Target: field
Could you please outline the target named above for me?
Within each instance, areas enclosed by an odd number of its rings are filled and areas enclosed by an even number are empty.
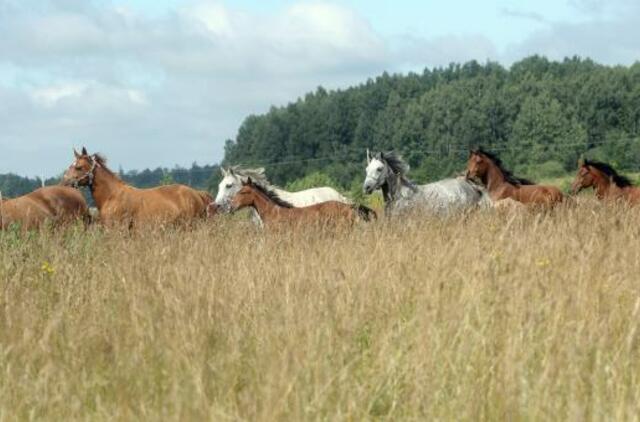
[[[383,221],[337,233],[310,229],[297,233],[259,233],[243,220],[222,218],[192,230],[171,230],[132,234],[75,228],[64,232],[44,232],[23,236],[11,231],[0,236],[0,420],[27,419],[66,420],[332,420],[637,420],[640,410],[640,237],[640,211],[605,207],[588,200],[544,214],[497,214],[486,212],[445,220],[417,219],[401,222]]]

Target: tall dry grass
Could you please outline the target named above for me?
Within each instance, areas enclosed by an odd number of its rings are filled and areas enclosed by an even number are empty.
[[[243,222],[223,219],[195,230],[129,234],[75,229],[64,233],[45,232],[25,237],[5,232],[0,239],[0,419],[81,420],[366,420],[380,418],[399,420],[637,420],[640,413],[640,361],[638,324],[640,320],[640,210],[610,209],[588,201],[578,208],[559,209],[546,214],[502,215],[482,213],[449,220],[414,220],[404,223],[381,222],[335,234],[309,229],[302,233],[259,233]]]

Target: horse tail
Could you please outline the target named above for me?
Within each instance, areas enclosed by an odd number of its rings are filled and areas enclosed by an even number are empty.
[[[377,219],[377,213],[372,209],[366,206],[359,204],[354,204],[352,207],[357,213],[360,218],[367,222]]]

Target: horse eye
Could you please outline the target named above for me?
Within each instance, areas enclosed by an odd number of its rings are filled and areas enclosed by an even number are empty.
[[[82,167],[80,166],[75,166],[75,169],[78,170],[82,170]]]
[[[232,188],[232,184],[227,184],[226,187],[228,189]]]
[[[382,172],[383,168],[379,167],[381,168],[377,168],[377,172]]]

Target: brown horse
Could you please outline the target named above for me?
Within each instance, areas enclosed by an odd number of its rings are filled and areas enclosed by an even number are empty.
[[[80,185],[89,187],[100,213],[100,221],[108,226],[121,225],[132,227],[148,224],[158,224],[162,225],[183,222],[189,222],[194,219],[206,217],[208,204],[214,200],[208,193],[196,190],[184,185],[170,185],[147,189],[138,189],[128,185],[116,176],[106,165],[106,160],[99,154],[90,155],[84,147],[81,153],[74,151],[75,159],[63,176],[63,183],[67,185]]]
[[[250,178],[234,196],[231,201],[231,209],[235,211],[247,207],[254,207],[265,225],[270,226],[283,223],[297,225],[313,223],[328,224],[353,223],[359,219],[370,221],[377,217],[375,212],[369,208],[361,205],[354,205],[336,201],[328,201],[304,207],[297,208],[279,198],[276,193],[260,185],[254,184]]]
[[[633,186],[630,180],[624,176],[620,175],[608,164],[595,161],[580,160],[579,164],[579,168],[575,179],[572,185],[572,192],[575,194],[586,188],[594,188],[597,197],[601,200],[624,200],[634,205],[640,203],[640,188]]]
[[[23,196],[14,199],[0,200],[0,229],[4,229],[14,224],[20,225],[25,230],[38,228],[48,221],[56,225],[72,222],[78,219],[88,222],[88,209],[85,199],[77,189],[61,186],[50,186],[41,188]]]
[[[472,179],[477,179],[487,188],[489,195],[494,202],[508,198],[518,201],[525,204],[552,205],[562,202],[563,198],[563,194],[558,188],[551,186],[537,185],[532,182],[525,179],[515,177],[507,170],[503,166],[498,157],[488,152],[478,149],[470,152],[467,168],[467,178]]]

